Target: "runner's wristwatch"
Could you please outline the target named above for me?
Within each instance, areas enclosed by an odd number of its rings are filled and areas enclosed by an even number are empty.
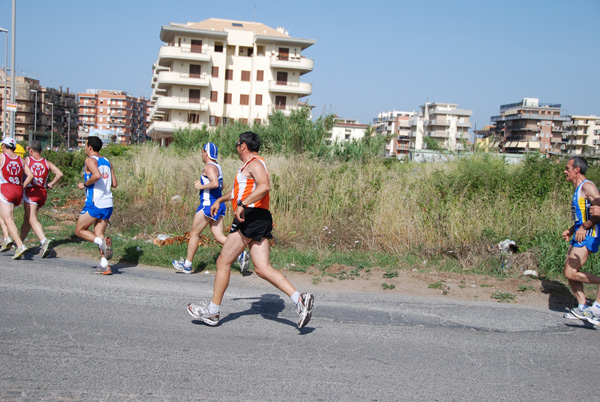
[[[243,204],[242,201],[243,200],[238,200],[237,205],[238,206],[240,206],[244,208],[247,206]]]

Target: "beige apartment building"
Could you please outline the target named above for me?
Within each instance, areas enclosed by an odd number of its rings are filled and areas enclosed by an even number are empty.
[[[216,19],[212,18],[196,23],[178,24],[172,23],[161,28],[160,37],[164,44],[159,50],[158,58],[153,67],[152,87],[154,107],[148,132],[149,136],[166,144],[176,130],[187,127],[200,128],[204,125],[212,127],[234,120],[239,120],[249,123],[264,123],[276,109],[288,115],[292,109],[298,108],[299,101],[312,93],[312,85],[301,80],[303,75],[313,70],[313,60],[306,58],[302,53],[305,49],[314,44],[316,40],[293,38],[282,28],[273,29],[261,23]]]
[[[378,135],[391,136],[390,142],[386,145],[384,152],[384,157],[394,157],[398,159],[403,159],[408,157],[410,149],[410,140],[411,136],[410,119],[415,115],[414,111],[410,112],[391,110],[393,111],[382,112],[378,113],[377,117],[373,119],[373,130]]]
[[[134,97],[123,91],[105,90],[97,90],[91,89],[79,94],[79,110],[80,122],[78,132],[79,144],[84,144],[88,135],[94,135],[105,134],[106,138],[112,138],[115,142],[124,144],[139,143],[144,141],[146,137],[148,112],[148,100],[143,97]]]
[[[572,155],[587,155],[600,153],[600,117],[593,115],[584,116],[582,115],[570,115],[563,134],[563,144],[560,145],[562,151]]]
[[[20,141],[40,140],[44,146],[56,145],[62,142],[72,135],[72,145],[74,143],[78,117],[77,112],[77,101],[76,94],[70,93],[68,88],[64,92],[62,88],[56,89],[41,86],[39,80],[26,77],[15,77],[15,101],[17,105],[17,110],[15,116],[15,138]],[[4,83],[5,77],[4,72],[0,71],[0,131],[9,131],[10,125],[10,112],[5,113],[1,108],[4,104]],[[11,79],[9,75],[7,83],[7,100],[11,100]]]
[[[449,103],[427,103],[421,106],[421,111],[411,117],[409,121],[410,127],[410,149],[415,150],[428,149],[426,137],[435,141],[440,148],[451,151],[460,151],[465,150],[465,143],[470,140],[468,129],[472,126],[469,120],[473,110],[459,109],[457,104]]]
[[[328,143],[331,144],[338,142],[342,142],[356,140],[363,138],[367,131],[369,125],[359,123],[358,120],[352,119],[345,119],[336,117],[327,139]]]
[[[562,113],[560,104],[541,103],[538,98],[525,98],[519,102],[504,105],[500,105],[500,115],[491,117],[491,122],[495,124],[493,132],[494,139],[491,143],[491,147],[499,149],[505,153],[515,153],[520,154],[535,151],[545,154],[549,152],[561,152],[563,145],[563,135],[566,131],[564,124],[571,119]]]

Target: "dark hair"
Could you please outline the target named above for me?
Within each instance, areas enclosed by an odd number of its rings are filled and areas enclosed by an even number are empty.
[[[242,142],[246,144],[249,151],[254,152],[258,152],[260,148],[260,144],[261,145],[259,136],[255,133],[250,131],[248,131],[241,134],[240,134],[239,138],[239,142]]]
[[[101,149],[103,144],[99,137],[95,136],[89,136],[87,139],[87,145],[91,146],[92,148],[95,152],[99,152]]]
[[[586,172],[588,167],[588,164],[585,158],[578,156],[576,156],[569,159],[573,161],[573,168],[580,168],[580,173],[584,175],[585,175]]]
[[[13,153],[16,149],[16,146],[12,146],[5,143],[2,143],[2,145],[3,145],[7,148],[13,151]]]
[[[36,152],[40,153],[42,149],[41,142],[36,140],[35,141],[31,141],[29,145],[29,148]]]

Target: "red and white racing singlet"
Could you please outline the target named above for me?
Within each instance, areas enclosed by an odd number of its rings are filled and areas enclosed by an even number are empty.
[[[0,170],[0,184],[9,183],[21,186],[22,184],[23,166],[23,162],[20,156],[16,155],[12,158],[4,152],[4,162]]]
[[[47,181],[49,170],[46,159],[42,158],[37,160],[29,156],[25,160],[32,173],[33,177],[32,182],[27,186],[29,187],[46,188]]]

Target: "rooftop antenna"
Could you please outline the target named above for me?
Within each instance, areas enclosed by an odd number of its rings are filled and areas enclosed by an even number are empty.
[[[254,9],[253,22],[256,22],[256,3],[254,6]]]

